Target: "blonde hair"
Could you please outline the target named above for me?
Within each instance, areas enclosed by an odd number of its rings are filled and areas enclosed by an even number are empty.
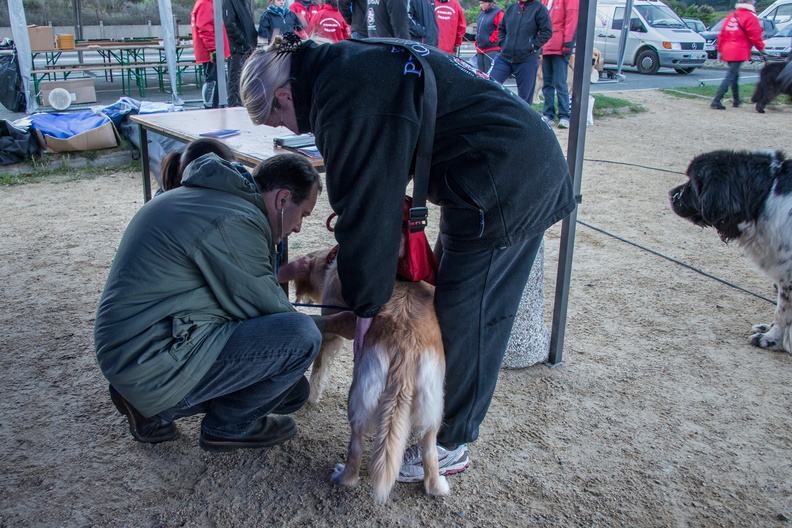
[[[251,55],[246,62],[240,80],[240,93],[241,99],[253,123],[261,125],[267,120],[273,108],[274,102],[274,94],[276,90],[287,85],[290,81],[291,53],[277,53],[283,42],[282,35],[277,35],[270,46],[264,50],[258,50]]]

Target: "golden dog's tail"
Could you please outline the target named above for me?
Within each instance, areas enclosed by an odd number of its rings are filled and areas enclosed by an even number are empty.
[[[385,388],[380,399],[376,418],[377,433],[369,471],[373,489],[374,500],[379,504],[386,502],[398,475],[411,429],[410,417],[414,392],[414,382],[417,372],[417,362],[404,351],[393,351]]]

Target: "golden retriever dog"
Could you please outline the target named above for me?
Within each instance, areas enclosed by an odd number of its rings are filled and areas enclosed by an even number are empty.
[[[330,479],[335,483],[353,487],[358,484],[365,435],[372,426],[376,426],[376,436],[369,469],[375,503],[381,504],[386,502],[396,481],[410,434],[414,430],[422,440],[425,492],[431,495],[448,495],[449,487],[445,477],[439,474],[436,439],[442,421],[445,360],[441,333],[434,309],[434,287],[425,282],[396,281],[391,299],[373,319],[364,341],[361,353],[354,358],[353,378],[348,397],[348,416],[351,432],[346,463],[337,465]],[[298,300],[310,300],[331,307],[322,309],[323,313],[332,313],[344,305],[333,252],[322,251],[309,254],[310,270],[308,279],[295,281]],[[343,343],[337,335],[324,334],[322,347],[311,371],[311,402],[318,402],[325,386],[330,364]]]
[[[599,78],[599,72],[603,71],[604,67],[604,59],[601,52],[595,47],[592,54],[591,80]],[[543,103],[542,94],[543,76],[540,56],[540,63],[536,77],[536,88],[534,92],[533,104]],[[570,58],[567,75],[567,82],[569,94],[572,95],[572,91],[574,74],[575,55],[573,54]]]

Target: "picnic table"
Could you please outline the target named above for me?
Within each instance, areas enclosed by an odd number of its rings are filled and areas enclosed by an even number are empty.
[[[144,97],[147,84],[147,69],[153,69],[158,79],[159,90],[168,92],[168,85],[164,79],[168,70],[162,41],[152,39],[134,40],[122,41],[78,41],[74,48],[67,50],[57,49],[36,51],[32,53],[32,75],[35,93],[39,94],[40,83],[44,80],[57,80],[60,75],[65,81],[71,74],[103,71],[106,79],[112,81],[114,72],[120,72],[123,92],[130,96],[133,85],[137,86],[140,96]],[[192,48],[191,41],[182,41],[176,45],[176,67],[177,91],[181,94],[182,74],[190,69],[194,69],[196,85],[201,85],[202,67],[194,62],[183,58],[184,52]],[[85,53],[96,53],[100,61],[85,61]],[[40,64],[43,57],[44,64]]]

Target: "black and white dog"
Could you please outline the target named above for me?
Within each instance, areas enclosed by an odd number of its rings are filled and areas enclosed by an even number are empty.
[[[754,152],[721,150],[700,155],[693,159],[687,170],[688,182],[669,191],[672,210],[678,215],[701,227],[714,227],[723,241],[737,240],[745,256],[756,269],[774,281],[778,294],[774,323],[757,325],[752,328],[751,344],[762,348],[792,352],[792,160],[787,160],[781,152],[760,151]]]

